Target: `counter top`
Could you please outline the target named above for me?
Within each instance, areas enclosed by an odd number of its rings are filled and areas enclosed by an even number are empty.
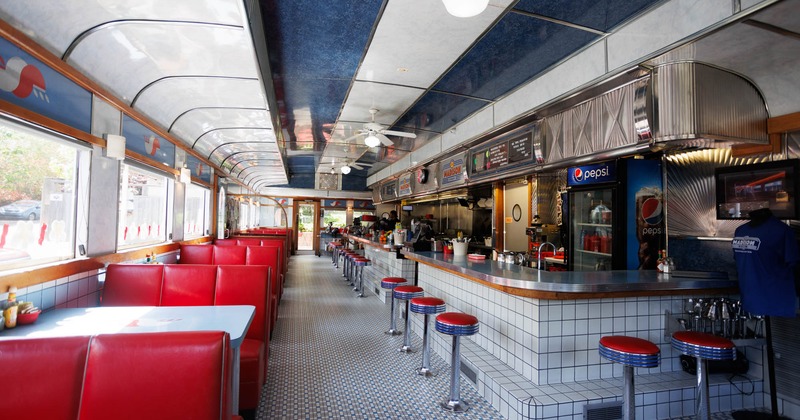
[[[543,271],[511,264],[501,263],[492,260],[472,261],[465,257],[456,259],[452,255],[430,252],[414,252],[403,249],[402,253],[407,258],[489,286],[519,296],[547,299],[569,299],[636,296],[699,294],[721,294],[738,292],[738,282],[729,279],[727,273],[719,272],[696,272],[678,271],[667,275],[653,270],[582,271]]]

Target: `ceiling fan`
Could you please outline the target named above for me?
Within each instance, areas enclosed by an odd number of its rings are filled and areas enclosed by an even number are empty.
[[[369,111],[371,115],[372,122],[364,124],[363,128],[359,132],[359,133],[345,140],[346,141],[361,137],[364,137],[365,144],[369,147],[376,147],[380,145],[389,146],[393,146],[394,144],[386,135],[409,138],[416,138],[416,134],[412,133],[389,130],[384,126],[375,122],[375,115],[380,111],[372,107]]]
[[[340,169],[343,174],[347,174],[353,169],[361,170],[365,169],[364,166],[373,166],[370,164],[358,164],[358,163],[354,161],[350,161],[349,164],[346,160]]]

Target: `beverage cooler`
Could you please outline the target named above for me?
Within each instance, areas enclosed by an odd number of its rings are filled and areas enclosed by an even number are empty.
[[[661,164],[658,160],[633,159],[624,159],[615,161],[569,168],[567,176],[568,196],[566,201],[569,207],[565,213],[568,221],[568,255],[569,269],[576,271],[596,271],[638,269],[655,269],[659,251],[665,244],[663,221]]]

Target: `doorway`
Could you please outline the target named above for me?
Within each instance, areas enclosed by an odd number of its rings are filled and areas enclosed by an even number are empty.
[[[315,251],[315,243],[314,239],[317,234],[317,226],[316,226],[318,207],[318,203],[312,202],[303,202],[298,204],[297,221],[297,230],[298,234],[297,243],[297,251]]]

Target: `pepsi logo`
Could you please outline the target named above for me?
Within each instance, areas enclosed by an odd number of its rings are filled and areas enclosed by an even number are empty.
[[[651,198],[646,199],[642,204],[640,213],[643,221],[649,225],[656,225],[661,223],[663,217],[662,204],[661,200],[656,198]]]
[[[573,173],[573,179],[578,182],[582,181],[583,177],[583,172],[581,168],[575,168],[574,172]]]

